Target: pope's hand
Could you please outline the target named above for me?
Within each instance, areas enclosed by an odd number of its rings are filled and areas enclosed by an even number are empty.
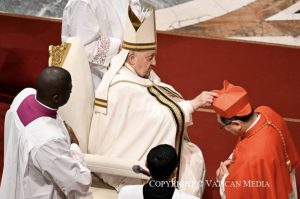
[[[219,95],[217,93],[206,91],[204,91],[192,100],[191,101],[192,106],[194,110],[196,110],[203,107],[207,107],[211,106],[214,97],[218,97]]]
[[[77,138],[72,128],[64,121],[64,124],[69,134],[69,138],[70,136],[71,143],[75,143],[75,144],[79,145],[78,139]]]

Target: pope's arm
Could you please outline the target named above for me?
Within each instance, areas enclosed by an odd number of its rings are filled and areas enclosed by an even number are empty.
[[[172,97],[173,101],[175,101],[180,107],[184,114],[185,118],[185,123],[188,125],[192,125],[192,114],[194,111],[198,111],[201,108],[212,106],[211,105],[214,97],[218,97],[218,94],[214,92],[204,91],[194,98],[195,99],[190,100],[186,100],[181,97],[176,97]],[[159,82],[156,82],[156,84],[174,91],[176,93],[180,96],[180,95],[172,86],[162,82],[158,79]]]
[[[184,114],[185,118],[185,123],[188,125],[192,125],[192,114],[194,111],[194,110],[190,101],[189,100],[186,100],[178,102],[177,103],[180,107]]]
[[[36,153],[32,157],[34,165],[41,171],[44,176],[50,180],[59,187],[62,192],[67,196],[82,196],[87,194],[91,183],[91,176],[90,171],[77,160],[73,159],[70,154],[70,147],[64,140],[60,139],[56,139],[48,142],[39,148]]]
[[[217,94],[213,92],[203,91],[203,92],[191,100],[184,100],[177,102],[183,111],[185,116],[185,122],[189,124],[192,124],[192,114],[193,112],[198,110],[201,108],[212,106],[211,105],[213,98],[218,96]]]
[[[107,37],[101,34],[101,30],[111,27],[106,27],[102,20],[106,19],[104,15],[99,20],[96,15],[95,10],[92,9],[90,4],[88,4],[84,1],[74,1],[70,6],[65,8],[63,16],[62,37],[62,41],[65,41],[68,37],[72,37],[76,36],[80,37],[83,44],[88,57],[89,62],[99,65],[108,65],[113,56],[117,54],[121,43],[120,39],[112,37]],[[96,9],[103,10],[98,13],[105,13],[103,6]]]

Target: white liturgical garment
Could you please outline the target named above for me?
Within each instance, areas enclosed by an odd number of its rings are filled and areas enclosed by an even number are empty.
[[[108,95],[107,110],[107,114],[100,113],[95,109],[93,115],[88,147],[88,153],[104,155],[105,156],[145,162],[147,154],[151,148],[160,144],[168,144],[174,146],[178,151],[181,158],[179,180],[190,184],[185,186],[183,182],[179,189],[200,197],[203,192],[204,188],[205,169],[204,160],[200,149],[188,140],[186,128],[192,121],[191,114],[193,110],[189,101],[184,101],[177,103],[171,100],[172,95],[181,98],[180,94],[175,91],[171,86],[151,77],[147,79],[138,76],[130,65],[126,64],[115,76],[110,84]],[[127,178],[101,174],[103,180],[118,190],[125,185],[139,182]],[[179,151],[180,145],[182,150]],[[189,185],[193,183],[193,186]]]
[[[57,114],[57,110],[47,107],[37,101],[35,97],[36,93],[35,89],[27,88],[20,92],[15,98],[5,117],[4,162],[3,174],[1,183],[0,194],[0,199],[22,199],[26,198],[35,199],[59,199],[68,198],[72,199],[89,194],[89,189],[91,182],[91,175],[89,170],[84,165],[81,152],[77,144],[70,145],[70,139],[63,122]]]
[[[143,185],[127,185],[129,186],[124,186],[121,190],[118,195],[118,199],[144,199],[143,192]],[[177,189],[175,189],[172,199],[199,199],[199,197],[196,197],[192,195],[185,193]]]
[[[70,37],[74,37],[78,36],[83,44],[89,61],[93,78],[94,88],[96,89],[100,82],[104,73],[106,70],[113,56],[116,55],[119,50],[124,31],[125,21],[128,11],[129,0],[69,0],[64,10],[63,16],[62,33],[62,42],[66,41]]]

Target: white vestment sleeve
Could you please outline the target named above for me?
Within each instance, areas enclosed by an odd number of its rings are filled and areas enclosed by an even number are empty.
[[[74,159],[78,161],[83,165],[86,166],[86,162],[84,161],[84,157],[79,146],[77,144],[73,143],[72,143],[70,147],[70,156]]]
[[[226,183],[226,179],[229,175],[230,174],[225,174],[222,178],[220,184],[220,194],[222,199],[226,199],[225,188]],[[228,158],[228,160],[232,160],[233,156],[233,154],[232,152]]]
[[[292,185],[293,191],[289,196],[289,199],[296,199],[298,198],[297,193],[297,187],[296,183],[295,170],[293,170],[290,174],[291,181]]]
[[[193,124],[192,119],[192,114],[194,111],[190,101],[182,101],[177,103],[180,107],[181,109],[184,113],[185,118],[185,122],[188,126]]]
[[[116,199],[128,199],[131,198],[127,196],[129,195],[125,192],[124,193],[124,188],[123,186],[118,194],[118,198]]]
[[[230,174],[225,174],[222,178],[220,184],[220,195],[222,199],[226,199],[225,187],[226,183],[226,179],[229,175]]]
[[[121,43],[121,39],[110,37],[106,37],[100,34],[102,29],[107,28],[103,22],[101,23],[102,20],[105,20],[105,14],[101,17],[96,16],[95,11],[91,7],[91,5],[83,1],[77,1],[73,2],[73,6],[71,6],[64,11],[62,33],[62,40],[65,41],[69,37],[79,36],[85,48],[89,62],[91,62],[97,65],[103,65],[108,66],[112,57],[117,54]],[[104,9],[106,8],[100,7],[96,9]],[[105,11],[101,11],[103,12],[98,13],[105,13]]]
[[[53,183],[57,185],[63,193],[67,196],[73,196],[73,197],[86,195],[88,193],[91,182],[91,175],[89,170],[78,161],[73,159],[70,155],[69,145],[63,140],[52,140],[40,147],[32,157],[34,165],[41,170],[42,173],[45,177],[50,179]]]
[[[5,117],[4,130],[4,160],[5,158],[7,149],[7,145],[10,135],[11,131],[10,131],[12,124],[12,114],[13,114],[11,110],[8,110],[6,113]]]
[[[180,106],[180,107],[184,114],[185,118],[185,122],[187,126],[192,125],[193,123],[192,118],[192,114],[194,111],[194,110],[190,101],[188,100],[184,100],[176,103]],[[153,70],[152,77],[152,78],[156,78],[154,80],[152,79],[153,82],[158,85],[164,87],[168,88],[177,93],[180,95],[173,87],[165,83],[161,82],[159,77],[157,76],[155,72]],[[156,75],[157,77],[155,77]]]

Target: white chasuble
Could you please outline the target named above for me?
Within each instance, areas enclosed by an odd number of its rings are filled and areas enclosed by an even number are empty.
[[[191,115],[192,111],[187,106],[190,102],[184,101],[177,104],[170,98],[175,96],[182,97],[172,87],[159,81],[156,79],[155,83],[149,79],[139,77],[129,65],[122,67],[120,71],[115,75],[110,85],[108,95],[107,114],[100,113],[95,109],[93,115],[88,147],[88,153],[97,154],[125,159],[145,162],[148,153],[150,149],[160,144],[168,144],[175,147],[180,157],[180,168],[179,177],[181,190],[197,196],[201,196],[204,189],[205,167],[201,150],[195,145],[188,141],[188,137],[186,131],[186,125],[191,122]],[[141,183],[140,180],[103,174],[99,175],[106,182],[118,190],[124,185]]]

